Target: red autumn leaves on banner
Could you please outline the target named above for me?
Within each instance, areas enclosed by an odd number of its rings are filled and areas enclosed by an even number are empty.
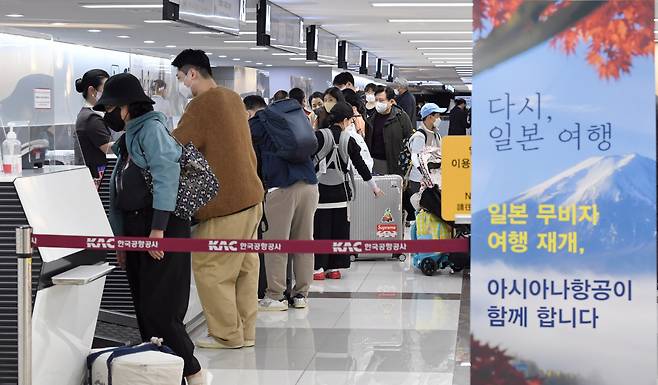
[[[507,355],[505,351],[487,344],[484,344],[471,337],[471,380],[473,384],[502,385],[528,385],[523,374],[511,365],[511,356]]]
[[[551,40],[551,46],[561,50],[568,55],[573,55],[580,41],[588,45],[587,62],[595,68],[602,79],[619,79],[622,74],[631,72],[632,58],[652,56],[654,52],[654,9],[652,1],[609,0],[609,1],[578,22],[561,33]],[[475,0],[474,5],[474,26],[477,31],[482,31],[486,21],[494,28],[507,23],[525,0]],[[544,11],[539,21],[546,21],[560,9],[570,6],[573,0],[562,0],[549,5]]]

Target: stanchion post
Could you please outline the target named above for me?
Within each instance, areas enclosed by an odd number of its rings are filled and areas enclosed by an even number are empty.
[[[32,273],[32,255],[33,251],[31,239],[32,237],[32,228],[28,226],[23,226],[16,229],[16,250],[18,266],[18,376],[18,385],[32,385]]]

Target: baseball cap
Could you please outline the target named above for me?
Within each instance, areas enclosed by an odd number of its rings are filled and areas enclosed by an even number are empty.
[[[424,119],[428,116],[434,113],[444,113],[448,110],[446,108],[442,108],[437,105],[438,104],[432,103],[426,103],[421,109],[420,114],[422,119]]]

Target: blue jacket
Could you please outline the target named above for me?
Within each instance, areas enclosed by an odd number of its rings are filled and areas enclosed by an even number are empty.
[[[249,122],[255,152],[256,152],[258,164],[258,173],[264,185],[265,189],[289,187],[300,181],[310,184],[318,184],[318,181],[313,163],[310,157],[307,162],[297,163],[291,163],[281,158],[275,154],[276,149],[270,138],[267,134],[265,128],[258,118],[254,116]],[[260,110],[257,115],[261,113]]]
[[[135,165],[141,168],[150,170],[153,180],[153,210],[172,213],[176,207],[180,176],[180,165],[179,161],[182,153],[182,148],[168,132],[166,125],[167,119],[163,113],[152,111],[128,122],[125,128],[126,147]],[[115,182],[117,171],[115,167],[110,184],[110,221],[115,235],[123,235],[123,228],[122,213],[116,206],[116,186]],[[118,141],[113,147],[114,152],[117,156],[117,164],[121,164],[121,158]]]

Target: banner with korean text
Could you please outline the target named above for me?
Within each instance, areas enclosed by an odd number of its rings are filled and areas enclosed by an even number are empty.
[[[474,0],[473,149],[471,323],[472,385],[617,385],[624,384],[645,385],[656,384],[656,106],[654,72],[654,1],[614,1],[514,1]]]

